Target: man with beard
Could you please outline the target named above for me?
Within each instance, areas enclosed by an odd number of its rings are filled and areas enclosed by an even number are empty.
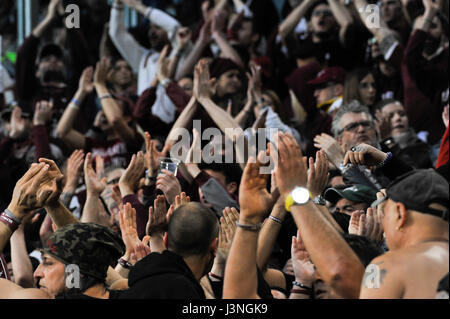
[[[164,243],[167,249],[161,253],[155,252],[148,255],[138,262],[130,271],[128,279],[129,289],[120,297],[126,299],[205,299],[205,294],[198,281],[211,270],[216,253],[218,239],[219,225],[217,218],[213,212],[201,203],[191,202],[178,207],[170,218],[167,232],[164,237]]]
[[[445,31],[448,27],[448,20],[442,15],[442,1],[423,0],[425,8],[424,14],[416,19],[413,32],[405,49],[402,65],[402,77],[404,85],[404,104],[411,125],[417,132],[424,131],[429,132],[426,142],[439,148],[439,141],[445,130],[441,117],[443,106],[447,104],[448,94],[448,60],[449,56],[448,45],[448,35],[446,36]]]
[[[121,54],[131,66],[134,72],[138,73],[138,95],[142,94],[151,84],[155,77],[157,69],[157,62],[161,52],[165,45],[171,44],[174,49],[171,54],[180,58],[179,65],[181,65],[185,57],[190,50],[191,44],[183,48],[178,48],[178,44],[176,38],[176,30],[182,26],[177,20],[164,12],[155,8],[147,7],[137,0],[115,0],[111,12],[111,16],[109,30],[109,34],[113,42]],[[151,24],[148,33],[151,49],[149,50],[141,46],[125,28],[124,19],[124,8],[122,3],[134,9],[150,20]]]
[[[64,16],[64,11],[61,0],[50,0],[47,14],[45,18],[40,24],[36,26],[31,35],[27,37],[18,50],[17,60],[15,68],[16,82],[16,92],[19,104],[26,111],[32,112],[32,106],[38,101],[44,100],[53,102],[54,110],[54,118],[59,118],[63,112],[64,108],[77,86],[77,80],[85,67],[89,65],[89,58],[87,46],[80,30],[76,28],[68,29],[63,29],[66,34],[66,44],[71,62],[70,70],[65,60],[65,54],[61,47],[54,43],[47,43],[39,50],[39,46],[44,35],[48,31],[52,31],[60,23]],[[71,74],[70,79],[65,76],[69,70]]]

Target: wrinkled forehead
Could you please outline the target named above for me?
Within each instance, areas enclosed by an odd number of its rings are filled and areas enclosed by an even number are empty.
[[[350,113],[345,113],[341,118],[340,122],[341,126],[341,128],[343,128],[352,123],[354,123],[362,121],[366,121],[370,120],[370,118],[368,114],[363,112],[359,113],[348,112]]]

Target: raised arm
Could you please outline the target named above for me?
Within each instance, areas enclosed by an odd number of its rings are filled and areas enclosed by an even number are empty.
[[[106,58],[102,58],[100,62],[97,63],[95,72],[94,77],[94,84],[96,91],[101,103],[103,111],[108,121],[114,128],[119,136],[124,140],[126,144],[134,144],[136,136],[132,128],[128,124],[124,118],[123,113],[119,106],[114,99],[107,88],[106,84],[106,80],[110,62]]]
[[[25,217],[22,221],[22,223],[16,231],[12,235],[10,239],[11,251],[11,262],[14,275],[15,283],[19,285],[24,288],[31,288],[34,286],[33,277],[33,270],[31,262],[29,257],[27,251],[25,240],[25,235],[24,231],[25,225],[29,223],[33,217],[33,213]]]
[[[372,26],[373,20],[371,16],[374,12],[366,10],[368,4],[366,0],[354,0],[354,4],[356,9],[359,13],[361,20],[369,31],[374,35],[377,41],[380,45],[380,49],[382,49],[384,55],[386,53],[382,45],[384,39],[385,41],[389,37],[393,37],[395,34],[395,32],[389,28],[384,20],[380,14],[379,19],[379,26],[373,25]]]
[[[345,298],[358,298],[361,283],[364,272],[364,267],[359,259],[350,247],[336,229],[332,227],[316,206],[310,200],[302,205],[294,205],[290,206],[290,210],[299,230],[306,248],[323,280],[341,296]],[[305,163],[301,160],[302,154],[298,145],[295,141],[293,137],[288,134],[279,134],[276,143],[278,150],[279,158],[276,173],[277,182],[281,195],[288,196],[295,187],[307,187],[307,173]]]
[[[338,0],[328,0],[328,3],[333,14],[340,27],[340,32],[339,32],[341,43],[345,43],[345,34],[349,25],[350,25],[354,22],[351,14],[347,8]]]
[[[211,27],[212,29],[212,37],[221,50],[221,57],[230,59],[238,65],[244,69],[245,65],[237,51],[233,48],[227,40],[225,35],[223,31],[226,25],[226,16],[223,11],[219,11],[214,14]]]
[[[199,37],[198,38],[189,54],[186,58],[182,64],[178,69],[176,73],[175,78],[177,81],[189,74],[192,74],[195,65],[201,57],[203,52],[209,45],[211,41],[211,28],[212,20],[207,20],[203,25],[200,31]]]
[[[257,294],[257,265],[256,260],[257,256],[258,234],[262,219],[270,208],[273,201],[272,195],[267,190],[267,186],[268,174],[260,174],[261,163],[253,158],[250,158],[244,170],[240,186],[239,195],[240,212],[239,221],[229,254],[225,271],[223,298],[226,299],[248,298],[255,299],[260,298]]]
[[[84,148],[85,144],[85,136],[73,129],[73,125],[75,121],[79,111],[79,107],[84,99],[89,93],[93,91],[94,86],[92,82],[93,71],[93,67],[87,67],[83,72],[80,78],[79,83],[79,87],[77,91],[65,110],[58,123],[57,128],[57,133],[58,137],[62,139],[68,145],[75,149],[80,148],[80,149]]]
[[[201,60],[196,67],[194,74],[194,95],[207,112],[211,118],[223,133],[232,141],[243,141],[245,147],[235,147],[236,157],[242,168],[244,168],[247,161],[246,158],[246,150],[248,146],[243,130],[227,112],[215,104],[211,99],[211,83],[208,66],[208,62],[205,60]]]
[[[286,38],[288,34],[294,30],[300,21],[311,7],[317,0],[304,0],[301,4],[296,7],[279,26],[278,32],[282,39]]]
[[[125,24],[124,8],[122,4],[119,0],[115,0],[112,7],[111,11],[111,15],[109,25],[109,35],[114,44],[118,50],[130,65],[135,73],[138,73],[139,71],[140,60],[145,53],[146,49],[139,45],[137,41],[133,37],[126,29]]]

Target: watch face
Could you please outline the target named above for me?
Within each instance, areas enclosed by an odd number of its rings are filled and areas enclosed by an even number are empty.
[[[302,187],[298,187],[293,190],[291,194],[292,194],[292,197],[297,204],[303,204],[307,203],[310,198],[310,194],[308,190],[306,188]]]

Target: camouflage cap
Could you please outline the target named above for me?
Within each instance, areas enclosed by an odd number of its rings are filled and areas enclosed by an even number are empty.
[[[60,228],[51,235],[44,245],[43,252],[48,254],[57,259],[65,264],[74,264],[78,266],[81,274],[86,274],[101,280],[105,279],[107,274],[107,270],[111,263],[123,255],[125,246],[120,236],[109,228],[93,223],[73,223]]]

